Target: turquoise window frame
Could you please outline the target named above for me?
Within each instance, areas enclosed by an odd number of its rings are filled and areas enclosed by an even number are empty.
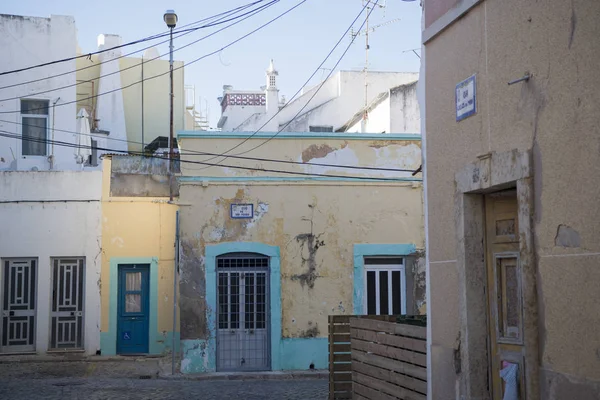
[[[354,244],[353,250],[354,262],[353,304],[354,315],[363,315],[366,313],[365,308],[364,296],[365,288],[365,273],[364,258],[371,256],[401,256],[405,257],[415,253],[417,247],[413,244]]]

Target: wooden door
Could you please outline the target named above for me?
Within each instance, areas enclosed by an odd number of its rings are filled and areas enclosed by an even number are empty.
[[[490,365],[490,369],[492,388],[492,399],[501,400],[506,390],[510,390],[507,385],[511,377],[501,377],[509,372],[514,372],[516,367],[516,377],[518,398],[522,400],[526,399],[525,388],[525,367],[524,363],[525,349],[523,337],[523,324],[521,274],[519,251],[518,206],[515,190],[510,190],[489,195],[485,197],[486,219],[486,252]]]

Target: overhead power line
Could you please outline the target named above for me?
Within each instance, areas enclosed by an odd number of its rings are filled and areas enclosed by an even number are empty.
[[[229,158],[256,161],[299,165],[338,168],[364,170],[399,172],[408,172],[413,173],[416,171],[412,169],[389,168],[381,167],[362,166],[335,164],[302,162],[296,161],[276,159],[230,155]],[[197,156],[201,155],[208,156],[221,156],[217,153],[204,152],[183,149],[179,149],[180,156]],[[97,136],[91,134],[84,134],[80,132],[58,129],[52,129],[56,132],[61,132],[71,134],[96,138]],[[29,127],[39,127],[35,125],[4,120],[0,120],[0,123],[7,123]],[[140,142],[108,137],[105,139],[120,142],[124,142],[130,144],[144,144]],[[19,138],[21,136],[15,135]]]
[[[271,140],[284,130],[309,104],[332,74],[350,48],[356,37],[353,37],[351,41],[332,69],[330,71],[325,79],[321,83],[303,107],[298,112],[295,116],[286,123],[283,128],[277,130],[279,131],[259,145],[252,148],[244,152],[236,153],[236,155],[246,154],[265,144]],[[313,77],[317,73],[353,27],[356,22],[367,8],[370,2],[367,2],[331,50],[323,61],[317,68],[302,87],[292,96],[292,100],[300,93],[302,89]],[[209,158],[203,161],[211,161],[219,157],[223,157],[221,161],[216,162],[216,166],[228,158],[228,154],[245,143],[253,137],[285,108],[285,107],[292,102],[291,101],[287,103],[282,108],[253,133],[239,143],[218,156]],[[374,7],[370,9],[369,14],[373,11],[379,0],[375,0]],[[365,23],[363,22],[358,30],[361,31]],[[199,170],[210,168],[210,167],[200,168]]]
[[[164,31],[164,32],[123,44],[109,48],[81,55],[47,62],[8,71],[0,72],[0,76],[21,72],[50,65],[71,61],[81,58],[90,58],[91,56],[137,44],[156,39],[170,35],[170,31]],[[182,26],[182,28],[188,26],[213,18],[214,16]],[[251,4],[255,4],[266,0],[260,0]],[[232,10],[216,15],[218,16],[231,11]],[[178,30],[177,33],[182,32],[182,30]],[[245,6],[241,6],[240,8]]]
[[[227,20],[202,26],[188,31],[176,37],[178,38],[203,28],[213,26],[241,18],[248,15],[248,17],[241,19],[236,22],[231,24],[208,35],[202,37],[183,46],[178,47],[172,52],[176,52],[197,43],[233,26],[277,3],[281,0],[271,0],[270,2],[248,12]],[[140,62],[125,68],[119,69],[113,72],[98,76],[95,80],[120,73],[124,71],[138,67],[143,64],[147,64],[164,56],[170,53],[164,53],[152,58]],[[27,97],[33,97],[38,95],[52,92],[80,85],[88,81],[82,81],[56,88],[55,88],[33,93],[27,93]],[[20,99],[24,96],[15,96],[15,97],[0,99],[0,102]],[[98,64],[97,65],[107,62],[114,61],[124,57],[121,56],[114,59],[108,60]],[[92,67],[93,65],[76,70],[77,71]],[[59,75],[66,75],[74,72],[68,72]],[[45,80],[43,79],[39,79],[35,81]],[[158,43],[165,43],[167,41]]]
[[[237,43],[258,31],[266,27],[284,16],[309,0],[301,0],[300,2],[255,29],[224,46],[210,53],[206,54],[191,61],[184,65],[173,68],[173,72],[195,63],[203,59],[218,53],[223,50]],[[132,83],[131,84],[114,89],[81,99],[62,103],[55,105],[30,109],[30,111],[37,110],[45,110],[51,107],[60,107],[95,98],[112,93],[123,90],[149,80],[155,79],[161,76],[168,75],[170,70]],[[20,110],[13,110],[9,111],[0,111],[0,114],[11,114],[20,113]],[[233,23],[232,25],[240,22],[250,17],[255,14],[250,14],[244,18]],[[212,33],[213,34],[217,34],[220,30]],[[220,29],[225,29],[229,26]]]
[[[226,168],[245,170],[266,172],[283,174],[301,176],[339,178],[346,179],[350,178],[358,180],[395,182],[410,181],[419,181],[421,179],[401,177],[395,178],[371,177],[344,175],[328,174],[308,173],[297,171],[289,171],[263,168],[253,167],[246,167],[235,165],[220,165],[221,167]],[[31,136],[23,136],[14,134],[11,132],[0,130],[0,136],[5,137],[26,140],[33,142],[48,144],[52,144],[60,147],[93,149],[91,146],[80,146],[76,144],[60,141],[39,138]],[[106,148],[95,148],[98,150],[114,153],[120,153],[143,156],[150,158],[154,158],[166,160],[170,160],[170,157],[162,157],[153,155],[149,156],[139,152],[130,152],[121,150]],[[214,164],[198,161],[177,159],[176,162],[193,164],[208,165],[214,166]]]

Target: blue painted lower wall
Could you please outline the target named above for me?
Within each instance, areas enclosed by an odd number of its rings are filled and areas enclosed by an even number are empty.
[[[317,369],[328,369],[328,338],[285,338],[280,340],[279,345],[273,344],[278,347],[278,351],[273,355],[277,358],[272,360],[273,370],[309,370],[311,363]],[[216,371],[216,344],[214,340],[183,340],[181,343],[182,351],[181,372],[187,374],[214,372]]]

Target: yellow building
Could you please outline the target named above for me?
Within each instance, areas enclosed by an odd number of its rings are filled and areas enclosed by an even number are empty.
[[[107,141],[98,142],[100,147],[133,151],[142,151],[142,144],[147,145],[159,136],[169,137],[169,59],[160,59],[158,51],[154,48],[148,49],[142,56],[138,53],[131,56],[125,56],[133,50],[125,48],[114,53],[110,52],[94,55],[89,59],[84,57],[77,59],[77,108],[85,108],[90,116],[92,130],[109,131]],[[183,61],[174,61],[174,132],[184,129],[185,109],[184,78]],[[108,47],[121,44],[121,38],[115,35],[100,35],[98,41]],[[101,140],[105,137],[101,133],[93,135]],[[105,94],[116,88],[123,88],[113,93]],[[109,140],[113,138],[123,141],[119,143]]]
[[[327,317],[333,314],[417,314],[424,303],[424,263],[420,262],[424,240],[421,177],[411,175],[421,164],[420,134],[280,133],[272,140],[273,133],[258,133],[246,141],[248,133],[224,133],[180,132],[178,137],[182,151],[180,186],[181,218],[181,304],[182,372],[327,369]],[[216,154],[224,152],[243,141],[231,157],[208,169],[193,162],[209,159],[210,155],[194,154],[209,149]],[[251,149],[249,153],[240,158],[234,155]],[[381,168],[368,170],[359,167]]]
[[[179,322],[173,320],[174,296],[175,235],[178,206],[169,203],[168,191],[167,162],[161,159],[114,155],[103,157],[102,201],[101,337],[101,355],[128,354],[162,354],[179,345]]]

